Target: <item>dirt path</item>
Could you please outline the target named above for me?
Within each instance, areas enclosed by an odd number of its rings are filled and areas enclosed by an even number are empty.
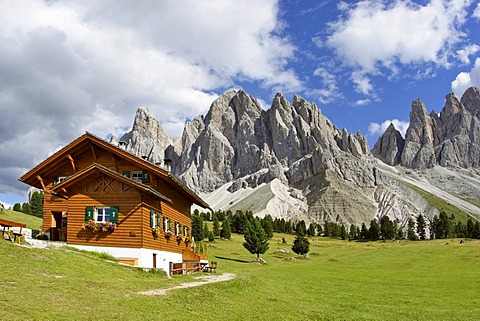
[[[203,281],[185,283],[171,288],[163,289],[156,289],[142,292],[138,292],[138,294],[150,296],[161,295],[166,295],[168,291],[178,289],[183,289],[192,287],[201,286],[208,284],[226,281],[234,279],[237,276],[234,274],[228,273],[224,273],[220,275],[216,275],[200,276],[194,279],[199,279]]]

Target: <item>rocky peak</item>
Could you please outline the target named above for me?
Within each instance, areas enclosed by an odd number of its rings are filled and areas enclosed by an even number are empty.
[[[125,150],[139,156],[144,157],[153,163],[163,165],[165,155],[165,151],[169,145],[173,145],[173,141],[154,117],[151,112],[147,107],[141,107],[137,109],[132,129],[132,130],[121,137],[120,141],[126,143]]]
[[[475,87],[470,87],[470,88],[466,90],[461,99],[461,104],[474,116],[478,118],[480,118],[480,89]]]
[[[400,164],[401,159],[401,155],[404,147],[405,141],[398,130],[395,127],[393,123],[391,123],[386,130],[383,135],[379,138],[374,147],[372,151],[372,154],[387,164],[393,166]]]

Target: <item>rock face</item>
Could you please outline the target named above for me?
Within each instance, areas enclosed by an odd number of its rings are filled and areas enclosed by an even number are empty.
[[[131,153],[146,159],[160,166],[164,166],[165,152],[169,146],[173,146],[174,142],[161,126],[159,122],[152,115],[150,111],[147,107],[141,107],[137,109],[132,130],[121,137],[120,141],[117,141],[113,136],[111,142]]]
[[[137,111],[132,131],[126,134],[117,142],[127,150],[162,166],[166,159],[172,162],[171,171],[189,187],[202,195],[214,209],[251,210],[259,215],[322,222],[329,220],[345,224],[360,224],[386,215],[405,226],[411,216],[425,213],[429,219],[437,213],[420,194],[407,185],[424,184],[423,179],[406,177],[406,169],[427,169],[436,166],[479,167],[480,101],[479,89],[468,89],[460,103],[452,94],[447,96],[445,107],[439,115],[433,112],[429,114],[421,100],[413,101],[409,126],[405,140],[391,124],[370,153],[367,140],[359,131],[355,134],[337,128],[321,112],[315,104],[295,95],[291,103],[280,94],[275,95],[270,109],[263,110],[257,100],[242,90],[227,92],[214,101],[206,115],[197,117],[185,125],[181,141],[173,142],[145,107]],[[466,174],[460,181],[472,184]],[[393,169],[382,164],[402,165]],[[432,177],[445,177],[431,172]],[[452,203],[458,199],[448,199]],[[425,190],[431,187],[422,185]]]
[[[433,168],[436,164],[445,167],[476,168],[480,167],[480,89],[472,87],[467,90],[460,101],[452,93],[447,95],[445,99],[445,106],[438,116],[433,110],[429,115],[424,105],[420,100],[413,101],[410,116],[410,124],[406,134],[405,141],[395,133],[394,127],[390,126],[377,142],[372,152],[374,156],[391,165],[400,165],[413,169],[420,169]]]
[[[381,160],[385,163],[393,166],[399,164],[401,160],[402,151],[404,150],[405,141],[400,132],[396,130],[394,125],[390,124],[386,131],[384,133],[379,139],[375,145],[372,151],[373,155]]]

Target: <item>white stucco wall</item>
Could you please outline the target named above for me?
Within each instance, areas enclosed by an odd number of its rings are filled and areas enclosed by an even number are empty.
[[[153,268],[153,254],[156,254],[156,267],[165,271],[170,275],[170,263],[182,263],[182,254],[148,249],[142,248],[130,248],[108,247],[94,246],[74,245],[70,244],[68,245],[82,250],[84,250],[105,253],[107,253],[117,258],[123,257],[128,258],[138,258],[138,266],[144,268]]]

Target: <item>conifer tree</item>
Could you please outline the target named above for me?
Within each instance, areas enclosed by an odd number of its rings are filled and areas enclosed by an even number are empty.
[[[417,232],[421,240],[425,240],[426,238],[426,232],[425,230],[426,226],[426,222],[422,214],[419,214],[417,217]]]
[[[226,239],[231,239],[231,230],[230,223],[228,219],[225,219],[222,224],[222,228],[220,232],[220,237]]]
[[[268,250],[269,246],[268,239],[265,232],[260,223],[258,219],[252,219],[251,221],[247,221],[245,228],[244,239],[246,240],[243,244],[246,249],[252,254],[257,254],[257,259],[261,256],[259,255],[264,253]]]
[[[220,227],[219,220],[217,216],[217,215],[214,214],[213,223],[213,232],[214,236],[219,236],[220,234]]]

